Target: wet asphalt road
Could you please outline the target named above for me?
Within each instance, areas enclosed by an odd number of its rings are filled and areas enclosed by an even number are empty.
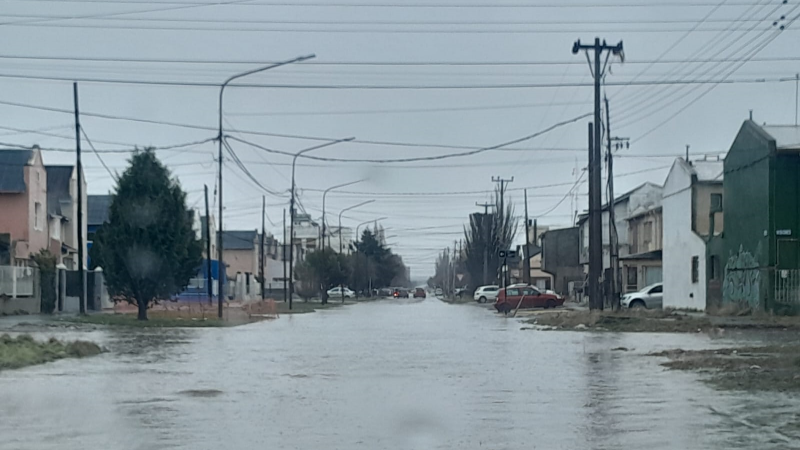
[[[734,343],[701,335],[629,334],[525,331],[517,320],[504,318],[475,305],[449,305],[432,298],[423,301],[385,300],[228,329],[82,331],[37,333],[38,337],[89,338],[108,346],[110,353],[84,360],[64,360],[45,365],[0,373],[0,448],[17,449],[374,449],[670,449],[791,448],[796,445],[798,398],[789,395],[718,392],[698,381],[698,374],[662,370],[658,359],[641,354],[666,348],[706,348]],[[633,349],[629,352],[609,351],[621,346]]]

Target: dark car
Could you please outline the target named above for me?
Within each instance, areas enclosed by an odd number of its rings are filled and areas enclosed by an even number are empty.
[[[413,295],[414,298],[426,298],[426,292],[424,288],[416,288]]]
[[[536,287],[523,284],[518,284],[499,290],[495,305],[494,305],[498,312],[509,312],[515,309],[519,306],[520,309],[541,307],[544,308],[553,308],[564,304],[564,298],[556,294],[544,293],[539,291]]]
[[[393,297],[398,298],[409,298],[409,293],[407,289],[401,288],[399,288],[394,290]]]

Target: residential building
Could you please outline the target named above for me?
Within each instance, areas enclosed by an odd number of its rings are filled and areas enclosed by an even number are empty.
[[[109,212],[111,201],[111,195],[88,195],[87,198],[87,254],[90,253],[96,234],[99,230],[109,219]],[[93,268],[90,256],[87,256],[88,267]]]
[[[52,254],[56,256],[57,262],[63,264],[70,270],[78,270],[78,237],[81,232],[84,244],[88,238],[88,226],[86,222],[82,223],[82,230],[78,229],[78,201],[77,194],[78,172],[74,166],[46,166],[47,180],[47,207],[50,243],[49,247]],[[87,217],[88,205],[87,187],[84,179],[82,189],[82,203],[83,217]],[[83,255],[83,265],[87,266],[88,250]]]
[[[259,273],[259,234],[257,230],[224,230],[222,234],[223,258],[226,268],[227,279],[236,279],[236,273],[256,275]]]
[[[528,226],[528,238],[530,255],[524,255],[525,246],[521,245],[521,251],[520,266],[523,270],[521,273],[524,273],[524,257],[528,256],[530,264],[530,283],[542,290],[553,288],[553,275],[543,270],[542,263],[542,253],[541,238],[543,234],[547,232],[548,227],[539,227],[535,226]]]
[[[49,236],[47,218],[47,173],[43,164],[40,149],[35,148],[23,150],[0,150],[0,224],[0,265],[30,266],[32,262],[31,257],[41,250],[49,248]]]
[[[206,240],[206,226],[207,216],[201,216],[197,214],[194,214],[195,222],[194,226],[197,234],[198,239],[201,239],[203,243],[203,257],[213,260],[217,258],[218,254],[217,250],[218,246],[218,242],[216,238],[211,240],[210,245],[210,256],[206,254],[207,245]],[[215,217],[212,214],[208,227],[211,236],[218,236],[216,228]]]
[[[294,235],[292,241],[294,248],[294,254],[295,264],[304,259],[306,253],[317,248],[320,237],[321,229],[320,225],[316,222],[312,220],[310,214],[295,214],[294,223]]]
[[[334,251],[338,252],[340,247],[340,239],[341,243],[342,252],[346,254],[350,253],[354,238],[353,236],[354,230],[350,227],[343,227],[333,226],[331,227],[326,227],[326,234],[328,235],[326,244]]]
[[[731,304],[756,310],[766,310],[781,313],[800,313],[800,238],[800,126],[761,126],[749,119],[743,123],[724,161],[723,217],[727,225],[722,238],[725,258],[722,296],[723,305]]]
[[[723,229],[723,218],[721,212],[723,197],[723,160],[709,160],[687,161],[682,158],[676,158],[665,181],[662,204],[663,212],[663,279],[664,283],[663,306],[676,309],[705,310],[707,305],[719,302],[721,280],[720,263],[718,256],[707,258],[707,247],[709,243],[711,215],[715,215],[713,236],[719,236]],[[707,273],[707,261],[710,261],[711,270]]]
[[[561,295],[571,295],[570,282],[582,284],[585,277],[583,267],[580,262],[580,227],[575,227],[561,229],[549,230],[543,233],[541,239],[541,269],[553,276],[552,289]]]
[[[654,208],[661,205],[662,187],[651,182],[647,182],[616,198],[613,205],[615,218],[614,223],[617,231],[619,254],[620,259],[630,254],[628,234],[629,225],[627,219],[636,213]],[[580,229],[580,262],[584,267],[584,272],[588,274],[588,261],[589,227],[587,214],[582,214],[579,219],[577,225]],[[609,250],[609,208],[607,204],[602,206],[602,225],[603,267],[604,271],[610,267]]]
[[[623,293],[635,292],[645,287],[663,281],[662,260],[662,251],[663,215],[660,200],[657,204],[642,205],[627,218],[627,240],[628,254],[620,257],[621,274]]]

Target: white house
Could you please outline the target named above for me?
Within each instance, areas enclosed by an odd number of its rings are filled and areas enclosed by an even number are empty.
[[[662,202],[663,214],[663,275],[664,287],[663,307],[697,310],[704,310],[706,306],[708,286],[706,280],[706,240],[709,234],[711,204],[722,205],[723,183],[723,160],[686,161],[680,157],[674,162],[665,182]],[[722,213],[716,213],[714,235],[721,234],[723,227]]]

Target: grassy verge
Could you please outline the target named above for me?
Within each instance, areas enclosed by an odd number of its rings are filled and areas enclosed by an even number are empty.
[[[691,316],[668,311],[635,310],[592,312],[583,310],[574,312],[570,310],[539,314],[525,322],[555,329],[608,331],[619,332],[691,332],[706,331],[715,327],[708,318]]]
[[[452,304],[462,304],[477,303],[471,295],[466,295],[460,298],[456,297],[440,297],[441,300],[447,303]]]
[[[27,366],[46,363],[60,359],[72,357],[77,358],[92,356],[101,353],[102,349],[94,343],[83,341],[77,341],[65,343],[53,338],[45,342],[38,342],[28,335],[21,335],[15,338],[5,334],[0,337],[0,370],[21,368]]]
[[[71,317],[62,320],[76,323],[111,326],[121,326],[145,328],[153,327],[158,328],[191,327],[218,327],[229,326],[234,324],[212,317],[195,317],[186,315],[180,316],[169,314],[159,314],[154,311],[149,313],[147,321],[138,321],[135,313],[102,313]]]
[[[709,350],[690,351],[679,349],[670,350],[649,354],[649,356],[665,357],[669,359],[661,365],[669,369],[697,371],[708,375],[706,381],[716,388],[728,390],[769,391],[800,391],[800,345],[774,345],[761,347],[746,347]]]

